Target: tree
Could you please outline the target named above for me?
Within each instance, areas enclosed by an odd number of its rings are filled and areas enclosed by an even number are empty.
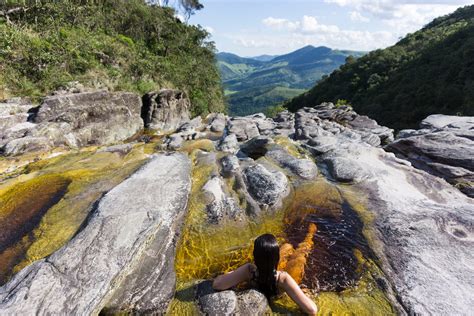
[[[153,5],[164,6],[170,6],[175,7],[179,12],[179,9],[182,9],[185,15],[186,19],[189,19],[191,15],[192,15],[197,11],[203,9],[204,6],[198,1],[200,0],[180,0],[174,1],[171,5],[169,0],[147,0],[146,2],[149,4]]]

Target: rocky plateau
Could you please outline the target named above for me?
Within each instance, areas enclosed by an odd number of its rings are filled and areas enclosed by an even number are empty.
[[[213,291],[207,279],[248,261],[251,241],[260,232],[269,231],[291,246],[294,257],[302,258],[303,265],[295,269],[323,314],[335,313],[423,315],[438,314],[471,315],[474,302],[474,118],[432,115],[425,119],[417,130],[394,131],[356,113],[349,107],[325,103],[291,113],[285,110],[272,119],[260,113],[239,118],[216,113],[190,119],[190,102],[185,93],[175,90],[151,92],[142,97],[132,93],[77,90],[46,96],[38,106],[25,99],[14,99],[0,103],[0,227],[11,227],[0,234],[0,263],[11,268],[0,270],[0,314],[10,315],[91,314],[153,314],[262,315],[269,312],[292,313],[298,311],[283,298],[271,303],[256,290],[238,288],[220,292]],[[39,244],[42,234],[58,232],[56,227],[68,228],[68,234],[53,246]],[[67,208],[57,206],[87,200],[74,215],[65,215]],[[351,267],[334,253],[339,251],[342,246],[353,263]],[[339,281],[329,280],[325,274],[346,268]],[[335,258],[330,267],[317,265],[318,257]],[[301,235],[311,240],[311,248],[303,252]],[[60,221],[71,216],[77,217],[73,224],[66,225]],[[18,216],[23,204],[31,213]],[[317,225],[318,231],[310,231],[309,222]],[[39,246],[41,255],[29,255]],[[336,241],[339,228],[344,241]],[[364,245],[351,244],[360,238]]]

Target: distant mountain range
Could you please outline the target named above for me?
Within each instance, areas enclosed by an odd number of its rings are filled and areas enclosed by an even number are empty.
[[[279,56],[262,55],[250,58],[241,57],[235,54],[222,52],[217,54],[218,66],[220,71],[229,105],[229,111],[231,115],[243,115],[265,111],[269,108],[292,98],[306,91],[325,75],[329,74],[343,64],[348,56],[358,57],[363,56],[363,52],[340,50],[335,50],[325,47],[306,46],[291,53]]]
[[[393,46],[371,52],[356,60],[350,60],[337,71],[318,83],[314,88],[304,94],[293,99],[286,104],[287,108],[294,111],[305,106],[314,106],[322,102],[336,101],[342,99],[348,100],[358,113],[369,115],[381,124],[397,129],[414,128],[427,116],[433,113],[470,116],[474,115],[474,5],[458,9],[453,13],[436,19],[418,31],[408,35]]]

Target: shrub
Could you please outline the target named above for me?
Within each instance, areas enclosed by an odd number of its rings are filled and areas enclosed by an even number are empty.
[[[123,90],[142,93],[162,87],[182,89],[192,97],[193,104],[192,112],[196,115],[213,111],[225,111],[222,88],[218,71],[215,62],[215,52],[214,43],[208,40],[208,33],[200,27],[182,23],[174,17],[175,12],[171,9],[148,4],[143,0],[65,1],[46,2],[10,1],[0,3],[0,11],[15,6],[27,6],[28,10],[9,15],[11,24],[0,21],[0,67],[3,75],[0,89],[11,91],[12,96],[29,96],[38,97],[51,92],[69,81],[78,81],[88,87],[107,87],[113,90]]]

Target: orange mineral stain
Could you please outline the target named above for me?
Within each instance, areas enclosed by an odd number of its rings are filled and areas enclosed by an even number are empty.
[[[317,225],[314,223],[309,223],[308,230],[304,240],[299,244],[296,251],[291,244],[287,243],[283,244],[280,248],[280,261],[278,269],[285,271],[293,277],[299,285],[302,281],[304,276],[304,272],[307,259],[312,250],[314,246],[313,236],[317,231]]]

